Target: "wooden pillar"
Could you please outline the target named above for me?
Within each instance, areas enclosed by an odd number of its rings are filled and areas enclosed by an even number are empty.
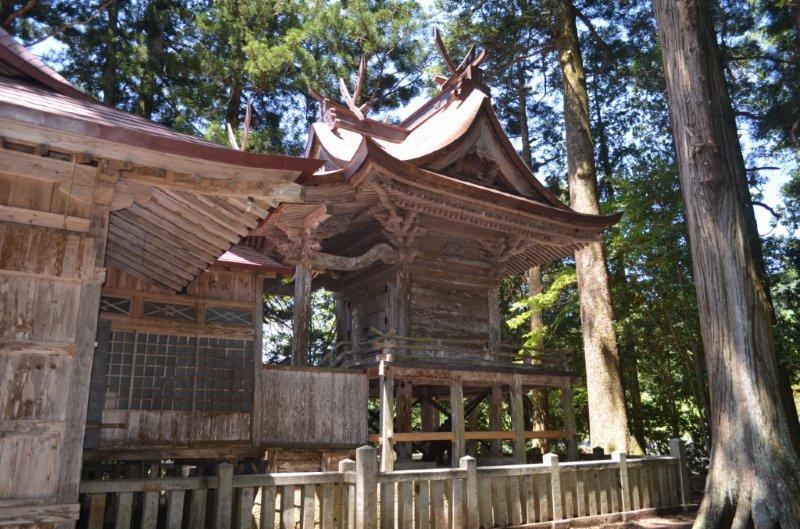
[[[72,504],[77,502],[78,498],[89,393],[102,285],[105,279],[104,263],[108,232],[110,209],[107,205],[94,204],[90,220],[89,239],[94,243],[94,273],[83,281],[78,298],[78,312],[75,324],[74,354],[68,392],[65,401],[72,404],[67,406],[60,460],[60,470],[58,479],[57,500],[59,504]],[[55,295],[52,285],[49,290],[51,296]]]
[[[310,269],[303,263],[298,263],[295,268],[294,287],[293,333],[291,365],[307,365],[309,360],[309,346],[311,307],[311,286],[312,274]]]
[[[412,396],[412,387],[410,381],[399,381],[396,385],[396,404],[397,430],[401,432],[411,432],[412,428],[412,407],[413,403]],[[404,460],[411,458],[412,446],[411,442],[404,442],[396,445],[397,458]]]
[[[451,420],[452,430],[455,436],[455,439],[452,444],[452,448],[450,456],[451,460],[451,466],[458,467],[460,458],[465,455],[465,438],[464,440],[465,427],[463,397],[463,389],[461,377],[456,377],[451,380],[450,387],[451,411]]]
[[[256,285],[254,295],[255,318],[254,325],[254,345],[253,364],[254,372],[253,409],[251,421],[252,437],[253,446],[259,447],[261,443],[262,412],[264,407],[262,385],[263,354],[264,288],[264,281],[258,278],[255,280]]]
[[[503,393],[502,386],[498,385],[493,385],[491,389],[491,393],[489,411],[489,429],[492,431],[498,431],[502,429],[502,419],[503,409],[502,405],[503,399]],[[492,440],[490,443],[490,453],[492,457],[499,457],[502,453],[500,440]]]
[[[395,457],[392,438],[394,434],[393,424],[394,420],[394,387],[393,374],[389,365],[382,360],[379,367],[380,385],[380,427],[381,449],[381,471],[386,472],[393,470]]]
[[[427,402],[421,401],[421,422],[423,432],[431,432],[436,430],[440,426],[439,411],[434,406]]]
[[[480,418],[479,407],[477,407],[468,415],[466,420],[468,431],[475,431],[479,430],[480,423],[479,418]],[[474,458],[478,456],[479,441],[468,441],[466,444],[466,449],[467,455]]]
[[[500,282],[492,282],[488,294],[488,312],[489,330],[488,341],[490,350],[494,351],[498,349],[501,343],[502,337],[502,323],[499,298],[499,292]]]
[[[510,388],[511,416],[512,430],[514,434],[514,458],[516,464],[526,464],[526,441],[524,435],[524,424],[523,393],[522,384],[519,376],[515,376]]]
[[[564,427],[568,433],[567,444],[569,460],[574,461],[578,460],[578,454],[577,443],[575,438],[576,434],[576,426],[573,399],[572,385],[568,378],[562,383],[561,392],[561,399],[563,411]]]

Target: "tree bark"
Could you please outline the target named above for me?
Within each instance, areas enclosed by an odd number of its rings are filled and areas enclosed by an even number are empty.
[[[652,0],[661,42],[671,118],[689,235],[709,381],[712,436],[711,464],[704,497],[693,528],[800,528],[800,458],[793,442],[775,354],[771,304],[761,278],[758,248],[754,247],[751,222],[752,211],[741,152],[713,25],[712,5],[706,0]]]
[[[523,63],[518,63],[516,71],[517,92],[518,100],[518,118],[520,130],[521,156],[526,165],[530,168],[532,167],[532,156],[530,144],[530,136],[528,124],[527,105],[527,92],[525,68]]]
[[[618,450],[631,451],[631,445],[635,443],[628,435],[626,409],[621,382],[619,353],[613,326],[613,312],[603,243],[597,241],[575,252],[576,269],[581,309],[581,319],[585,358],[591,442],[593,446],[602,448],[608,453]],[[570,0],[558,0],[554,8],[556,34],[555,39],[562,76],[570,200],[570,206],[577,212],[595,214],[600,213],[594,157],[594,148],[590,125],[587,90],[576,25],[576,11]]]

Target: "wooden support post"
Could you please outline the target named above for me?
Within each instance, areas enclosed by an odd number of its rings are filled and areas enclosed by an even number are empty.
[[[567,445],[568,456],[569,460],[574,461],[578,460],[578,452],[577,443],[575,438],[576,434],[576,425],[574,409],[572,386],[570,381],[567,379],[562,383],[561,392],[561,399],[563,411],[564,425],[564,430],[568,432]]]
[[[543,455],[543,460],[544,464],[550,467],[551,477],[552,516],[553,520],[556,521],[563,519],[563,498],[561,486],[561,476],[558,455],[550,453]]]
[[[253,409],[251,421],[252,435],[252,439],[253,445],[257,447],[261,446],[262,420],[263,407],[264,408],[261,371],[263,367],[263,325],[264,319],[263,315],[264,303],[264,282],[259,280],[256,283],[254,295],[255,314],[254,329],[254,345],[253,364],[254,372]]]
[[[620,510],[624,513],[632,510],[631,507],[631,496],[629,478],[627,459],[626,453],[622,451],[616,451],[612,453],[612,460],[618,464],[619,470],[621,493],[621,503]]]
[[[385,361],[381,361],[379,368],[380,386],[380,426],[381,448],[381,462],[380,467],[382,472],[388,472],[394,470],[394,461],[395,457],[393,445],[394,425],[394,387],[393,374],[391,368]]]
[[[688,503],[689,483],[688,467],[686,457],[685,443],[680,438],[673,438],[670,442],[670,456],[678,458],[678,481],[679,493],[678,497],[680,502],[681,507],[685,510]]]
[[[343,483],[341,489],[341,494],[335,497],[339,503],[338,508],[335,508],[335,512],[339,513],[340,520],[338,527],[345,529],[353,527],[355,516],[354,510],[355,500],[355,486],[347,483]],[[349,472],[356,473],[356,462],[348,458],[339,462],[338,471],[344,473]],[[272,527],[263,527],[260,529],[275,529]]]
[[[465,448],[465,425],[463,399],[463,389],[461,377],[454,377],[451,381],[450,387],[451,409],[451,420],[452,430],[455,435],[455,439],[451,446],[452,448],[450,456],[451,460],[451,466],[458,467],[460,458],[464,456]]]
[[[307,365],[309,360],[309,344],[311,309],[311,286],[312,274],[310,269],[303,263],[298,263],[295,268],[293,317],[292,328],[293,332],[292,349],[292,365]]]
[[[65,504],[75,504],[78,500],[84,440],[97,327],[101,292],[101,286],[105,279],[105,271],[102,267],[104,262],[110,210],[107,206],[95,204],[92,211],[89,229],[89,234],[95,245],[95,273],[91,279],[85,280],[80,290],[75,328],[74,354],[69,378],[67,394],[61,394],[71,405],[67,406],[63,438],[61,442],[60,463],[56,496],[58,503]]]
[[[466,529],[479,529],[478,488],[476,460],[472,457],[466,456],[460,459],[460,468],[467,471],[467,476],[464,482],[464,493],[466,501],[466,516],[465,525]],[[454,528],[458,526],[453,525]]]
[[[428,402],[421,401],[421,412],[422,432],[431,432],[436,431],[439,426],[439,412],[435,407]]]
[[[356,472],[355,495],[355,520],[354,529],[377,529],[377,483],[378,467],[376,450],[369,446],[362,446],[356,450]]]
[[[215,529],[230,529],[232,521],[233,479],[233,468],[232,464],[225,462],[217,465],[217,473],[219,481],[217,490],[215,516]]]
[[[502,386],[498,385],[493,385],[491,389],[491,394],[489,410],[489,429],[492,431],[498,431],[502,430],[502,416],[503,410],[502,406],[503,396]],[[492,440],[490,443],[490,453],[492,457],[499,457],[501,454],[501,440]]]
[[[489,328],[488,342],[491,351],[495,351],[501,343],[502,335],[502,321],[499,298],[499,283],[492,282],[488,294],[488,306]]]
[[[514,459],[517,464],[526,464],[526,444],[524,428],[524,417],[522,384],[519,376],[515,376],[511,386],[510,403],[511,401],[511,416],[512,430],[514,434]]]
[[[411,432],[412,428],[412,407],[413,403],[412,396],[412,387],[410,381],[399,381],[396,385],[396,405],[397,429],[401,432]],[[412,448],[411,443],[397,443],[395,447],[398,459],[406,460],[411,458]]]

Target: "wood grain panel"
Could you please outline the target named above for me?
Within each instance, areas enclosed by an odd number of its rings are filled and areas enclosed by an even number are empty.
[[[263,410],[260,435],[264,446],[303,447],[314,445],[329,447],[344,447],[364,444],[367,440],[367,376],[360,372],[340,370],[301,369],[273,366],[267,366],[262,371]]]

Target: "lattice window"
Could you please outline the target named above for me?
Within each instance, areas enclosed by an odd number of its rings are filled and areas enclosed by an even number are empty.
[[[198,362],[195,409],[201,411],[249,411],[252,406],[253,378],[253,341],[216,338],[200,338],[198,352]]]
[[[140,333],[137,336],[135,361],[130,403],[131,409],[146,410],[191,410],[192,406],[197,350],[197,338],[182,336]]]
[[[108,366],[105,408],[110,410],[119,409],[128,409],[131,377],[135,346],[135,332],[111,331],[108,358]]]
[[[227,324],[248,325],[253,325],[253,312],[251,311],[225,307],[208,307],[206,315],[206,322],[211,323],[220,323]]]
[[[150,301],[145,301],[143,312],[143,316],[171,319],[185,321],[195,321],[197,317],[197,309],[195,305],[189,305],[174,303]]]
[[[106,409],[209,411],[249,411],[252,406],[254,367],[253,362],[253,342],[249,341],[133,332],[113,331],[110,340],[106,398]]]
[[[108,296],[102,296],[100,303],[100,311],[105,313],[116,314],[130,315],[131,311],[132,303],[131,299]]]

